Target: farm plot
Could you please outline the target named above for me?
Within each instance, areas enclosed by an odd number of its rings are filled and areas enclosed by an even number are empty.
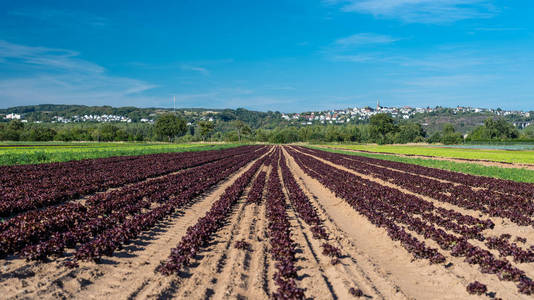
[[[70,186],[47,192],[54,187],[52,181],[70,177],[62,173],[72,165],[56,163],[43,170],[26,166],[28,178],[17,178],[15,169],[1,177],[1,185],[11,192],[2,193],[1,203],[6,207],[5,220],[0,223],[0,290],[6,298],[83,298],[144,299],[149,298],[212,299],[339,299],[364,298],[380,299],[527,298],[534,292],[533,199],[533,185],[474,176],[401,163],[333,153],[296,146],[244,146],[225,150],[109,159],[79,162],[79,171],[72,171]],[[103,175],[84,175],[82,169],[92,167]]]

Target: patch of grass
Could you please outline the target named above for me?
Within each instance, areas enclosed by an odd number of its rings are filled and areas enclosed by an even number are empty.
[[[416,158],[400,157],[392,155],[355,152],[311,146],[306,146],[314,149],[351,155],[361,156],[379,159],[406,163],[441,169],[475,175],[491,177],[522,182],[534,183],[534,171],[525,169],[515,168],[503,168],[492,166],[485,166],[473,163],[463,163],[448,161]]]
[[[61,162],[85,159],[102,158],[115,156],[140,155],[173,152],[196,151],[223,149],[237,146],[240,144],[161,144],[115,143],[62,143],[58,144],[44,143],[34,143],[30,145],[18,144],[11,147],[0,147],[0,165],[7,165],[30,164],[56,162]]]
[[[451,148],[432,145],[334,145],[330,144],[324,146],[336,148],[343,148],[353,150],[362,150],[374,152],[384,152],[398,154],[406,154],[432,156],[451,158],[486,160],[499,162],[522,163],[534,163],[534,151],[530,150],[517,150],[511,151],[507,150],[481,149]]]

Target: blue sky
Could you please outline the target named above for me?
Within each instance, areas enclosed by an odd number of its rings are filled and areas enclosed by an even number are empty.
[[[371,105],[379,98],[384,106],[447,106],[468,105],[482,107],[534,110],[534,19],[530,14],[534,5],[529,0],[370,0],[216,1],[194,0],[170,1],[5,1],[0,2],[0,107],[47,103],[155,107],[172,107],[172,95],[176,96],[177,107],[236,108],[290,112]]]

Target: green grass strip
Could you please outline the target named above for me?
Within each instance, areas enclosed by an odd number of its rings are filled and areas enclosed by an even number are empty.
[[[102,158],[117,156],[143,155],[161,153],[180,152],[193,151],[216,150],[225,149],[238,146],[241,144],[212,144],[204,145],[174,144],[140,145],[122,147],[118,146],[112,147],[104,144],[100,147],[77,148],[65,147],[55,147],[52,149],[27,149],[27,151],[0,151],[0,165],[9,165],[32,164],[56,162],[63,162],[76,160]]]
[[[374,154],[358,152],[346,151],[335,149],[312,146],[306,146],[314,149],[337,153],[360,156],[378,159],[400,162],[435,168],[470,174],[475,175],[484,176],[521,182],[534,183],[534,170],[531,170],[519,168],[504,168],[493,166],[485,166],[473,163],[463,163],[448,161],[429,159],[413,158],[401,157],[393,155],[378,154]]]
[[[324,144],[328,147],[343,148],[353,150],[362,150],[374,152],[383,152],[395,154],[403,154],[422,155],[449,158],[474,159],[500,162],[519,163],[534,163],[534,151],[530,150],[508,150],[490,149],[468,148],[457,148],[433,145],[384,145],[364,144],[360,145],[350,144],[343,145],[335,144]]]

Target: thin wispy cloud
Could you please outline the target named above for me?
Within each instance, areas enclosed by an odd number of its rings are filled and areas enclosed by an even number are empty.
[[[181,69],[186,71],[190,71],[202,74],[203,75],[209,75],[210,73],[210,72],[207,68],[198,66],[183,65],[182,64]]]
[[[72,26],[72,24],[76,24],[90,26],[96,28],[103,28],[109,26],[109,20],[106,18],[82,11],[65,10],[53,9],[21,9],[17,10],[9,11],[8,14],[14,16],[28,18],[48,23],[52,23],[63,26]]]
[[[339,38],[321,51],[325,55],[328,60],[340,62],[349,62],[362,63],[380,60],[378,51],[382,50],[383,48],[401,40],[401,39],[387,35],[372,33],[358,33],[345,37]]]
[[[150,100],[140,94],[157,86],[137,79],[109,75],[104,67],[80,58],[78,53],[72,50],[30,46],[11,43],[6,41],[0,41],[0,64],[20,70],[17,74],[0,80],[0,96],[2,106],[10,106],[36,103],[85,103],[123,105],[140,104]]]
[[[381,60],[377,55],[371,54],[357,54],[355,55],[335,55],[331,57],[331,60],[341,62],[366,63],[364,62],[375,62]]]
[[[27,66],[41,67],[46,70],[59,69],[63,70],[94,73],[100,73],[104,72],[104,68],[98,65],[78,58],[79,53],[74,51],[69,50],[43,47],[34,47],[16,44],[0,40],[0,59],[26,65]]]
[[[376,17],[398,19],[408,23],[450,23],[467,19],[471,19],[490,18],[497,14],[498,10],[491,0],[326,0],[325,3],[332,5],[340,5],[342,11],[349,12],[355,12],[365,14],[370,14]]]
[[[395,42],[399,40],[398,38],[394,38],[390,36],[372,33],[359,33],[353,35],[336,40],[335,44],[345,47],[355,47],[367,45],[372,45],[389,44]]]

